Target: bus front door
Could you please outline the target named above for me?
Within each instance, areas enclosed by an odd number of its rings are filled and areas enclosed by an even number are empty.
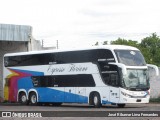
[[[119,103],[119,99],[120,95],[119,92],[119,88],[117,87],[113,87],[111,86],[109,90],[110,100],[110,102],[115,103]]]
[[[119,90],[120,92],[118,85],[119,87],[119,82],[118,75],[116,71],[113,71],[110,75],[110,85],[109,90],[110,98],[110,102],[115,103],[119,103],[120,94]]]

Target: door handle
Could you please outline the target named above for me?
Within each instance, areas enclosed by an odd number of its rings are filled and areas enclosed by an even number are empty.
[[[112,90],[109,91],[112,92]]]

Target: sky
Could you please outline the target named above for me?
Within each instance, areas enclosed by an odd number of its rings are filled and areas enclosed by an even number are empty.
[[[27,25],[32,26],[33,30],[33,37],[38,40],[44,41],[44,46],[56,46],[56,41],[58,41],[59,48],[74,48],[78,47],[91,46],[98,42],[101,44],[105,41],[111,41],[120,38],[135,40],[140,41],[142,38],[147,37],[156,32],[160,37],[160,0],[0,0],[0,24],[8,24]]]

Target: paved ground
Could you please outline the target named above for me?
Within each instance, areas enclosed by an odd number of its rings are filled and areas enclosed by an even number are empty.
[[[124,115],[130,115],[130,113],[137,114],[137,110],[139,115],[140,112],[144,113],[148,111],[150,112],[148,113],[154,113],[158,112],[160,116],[160,108],[160,104],[127,104],[125,108],[118,108],[115,106],[108,105],[101,108],[94,108],[91,106],[80,104],[63,104],[63,105],[58,107],[49,105],[47,106],[23,106],[19,104],[13,103],[8,104],[0,103],[0,114],[2,114],[2,112],[10,112],[11,110],[12,114],[14,111],[20,113],[24,114],[25,111],[29,111],[37,113],[41,113],[43,111],[47,112],[45,114],[59,116],[57,117],[50,117],[36,118],[32,118],[32,119],[36,120],[40,119],[44,120],[48,120],[52,119],[57,120],[97,120],[160,120],[160,117],[132,117],[117,117],[117,113]],[[18,120],[16,119],[30,120],[31,118],[23,118],[13,117],[11,118],[6,118],[4,119],[11,120]],[[113,115],[116,113],[116,117],[108,117],[108,115],[109,113]],[[73,117],[74,115],[80,116],[82,117]],[[58,117],[60,116],[64,116],[66,115],[68,117]],[[2,120],[5,118],[0,118],[0,120]],[[128,113],[126,114],[121,114],[123,113]],[[42,115],[43,117],[43,112]],[[106,116],[107,113],[107,118]],[[104,117],[99,117],[102,116]]]

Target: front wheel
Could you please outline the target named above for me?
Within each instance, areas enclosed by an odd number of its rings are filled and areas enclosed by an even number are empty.
[[[92,100],[93,98],[93,104],[95,108],[100,108],[102,106],[101,101],[101,99],[99,93],[95,92],[93,95]]]
[[[37,105],[37,97],[36,93],[32,92],[30,95],[29,100],[30,100],[30,104],[33,105]]]

